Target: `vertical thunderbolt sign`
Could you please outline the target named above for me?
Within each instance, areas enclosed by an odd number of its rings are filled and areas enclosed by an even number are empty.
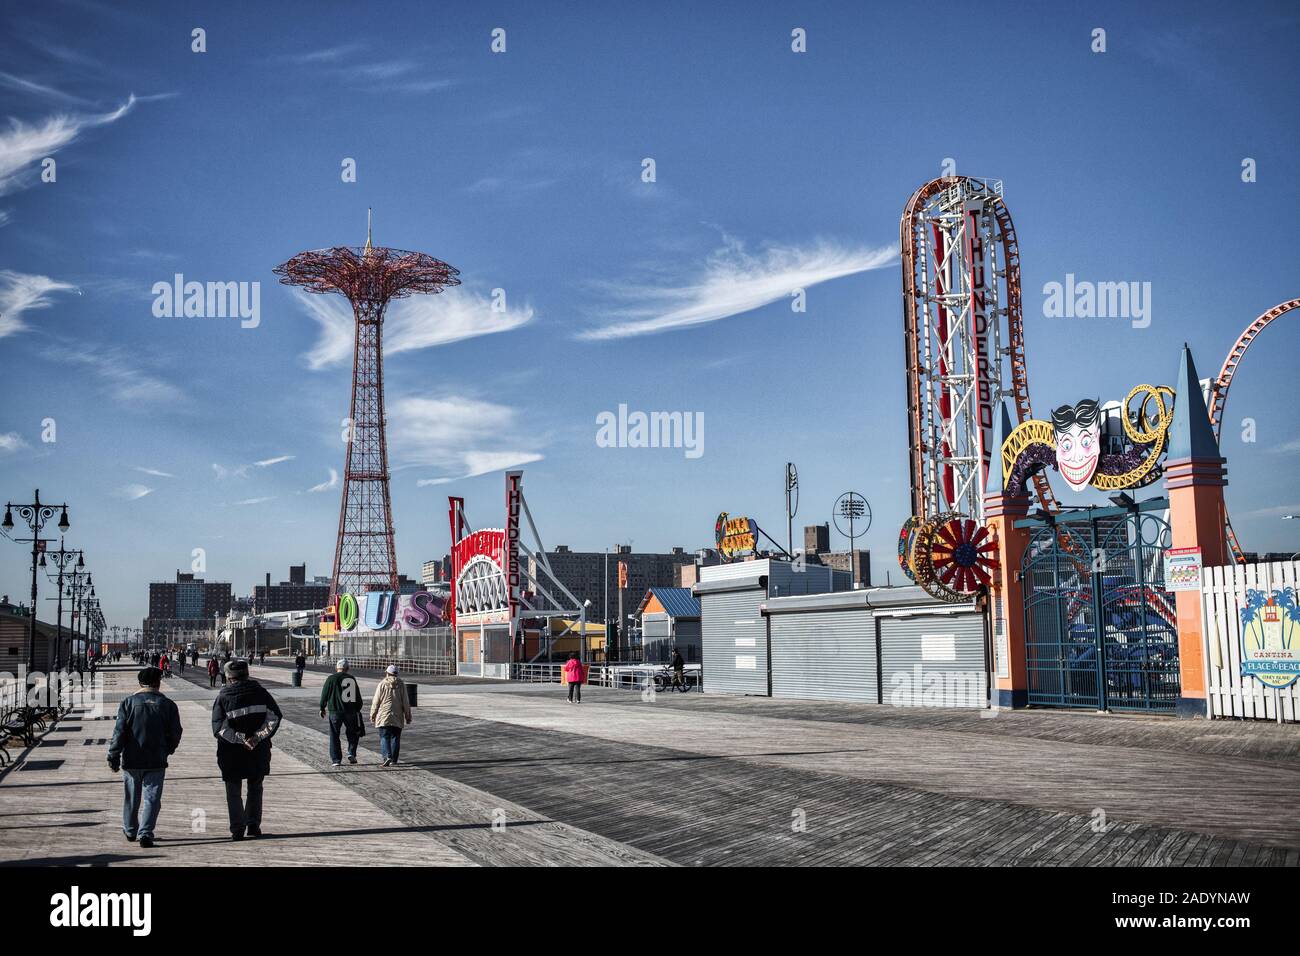
[[[522,471],[511,471],[506,473],[506,495],[507,513],[505,569],[509,598],[509,632],[512,648],[516,640],[520,593],[519,547]]]
[[[965,203],[965,232],[966,256],[969,267],[971,329],[976,358],[974,395],[978,404],[980,475],[975,487],[983,488],[992,456],[993,400],[989,349],[991,316],[989,305],[989,284],[988,253],[982,228],[984,217],[984,201],[977,199]]]

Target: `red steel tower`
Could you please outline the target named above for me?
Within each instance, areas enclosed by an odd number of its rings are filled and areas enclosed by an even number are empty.
[[[373,246],[369,224],[365,247],[337,247],[300,253],[273,270],[285,284],[300,286],[313,293],[342,293],[351,303],[356,321],[352,394],[341,505],[330,598],[331,605],[340,592],[357,594],[372,590],[398,590],[385,426],[382,344],[383,317],[389,300],[419,293],[437,293],[449,286],[459,285],[458,270],[426,254]]]

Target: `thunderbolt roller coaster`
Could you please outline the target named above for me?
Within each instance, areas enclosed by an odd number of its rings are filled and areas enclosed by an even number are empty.
[[[948,602],[967,601],[986,587],[996,566],[997,545],[982,521],[982,499],[989,466],[1001,462],[1001,450],[992,448],[994,417],[1004,397],[1013,399],[1017,426],[1034,420],[1030,399],[1023,323],[1019,247],[1000,181],[951,175],[928,182],[911,195],[900,221],[912,515],[901,529],[898,554],[902,570],[935,597]],[[1238,338],[1206,400],[1217,438],[1231,380],[1249,344],[1271,321],[1300,306],[1295,298],[1264,313]],[[1030,476],[1041,507],[1052,515],[1061,511],[1043,469]],[[1225,511],[1225,535],[1236,561],[1244,558]]]

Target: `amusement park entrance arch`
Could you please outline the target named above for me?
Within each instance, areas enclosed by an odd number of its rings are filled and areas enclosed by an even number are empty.
[[[1089,508],[1018,520],[1015,526],[1032,529],[1020,570],[1024,591],[1025,644],[1029,705],[1040,706],[1155,712],[1172,711],[1180,691],[1178,635],[1174,596],[1165,589],[1164,563],[1172,532],[1164,514],[1169,500],[1160,497],[1126,508]]]

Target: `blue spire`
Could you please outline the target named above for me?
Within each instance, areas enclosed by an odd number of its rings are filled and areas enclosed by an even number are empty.
[[[1202,393],[1200,382],[1189,348],[1184,343],[1177,380],[1174,413],[1169,432],[1169,444],[1166,461],[1194,459],[1222,460]]]
[[[1011,418],[1005,401],[999,401],[999,412],[995,420],[992,435],[992,455],[984,491],[984,495],[999,495],[1004,494],[1001,451],[1002,445],[1012,430]]]

